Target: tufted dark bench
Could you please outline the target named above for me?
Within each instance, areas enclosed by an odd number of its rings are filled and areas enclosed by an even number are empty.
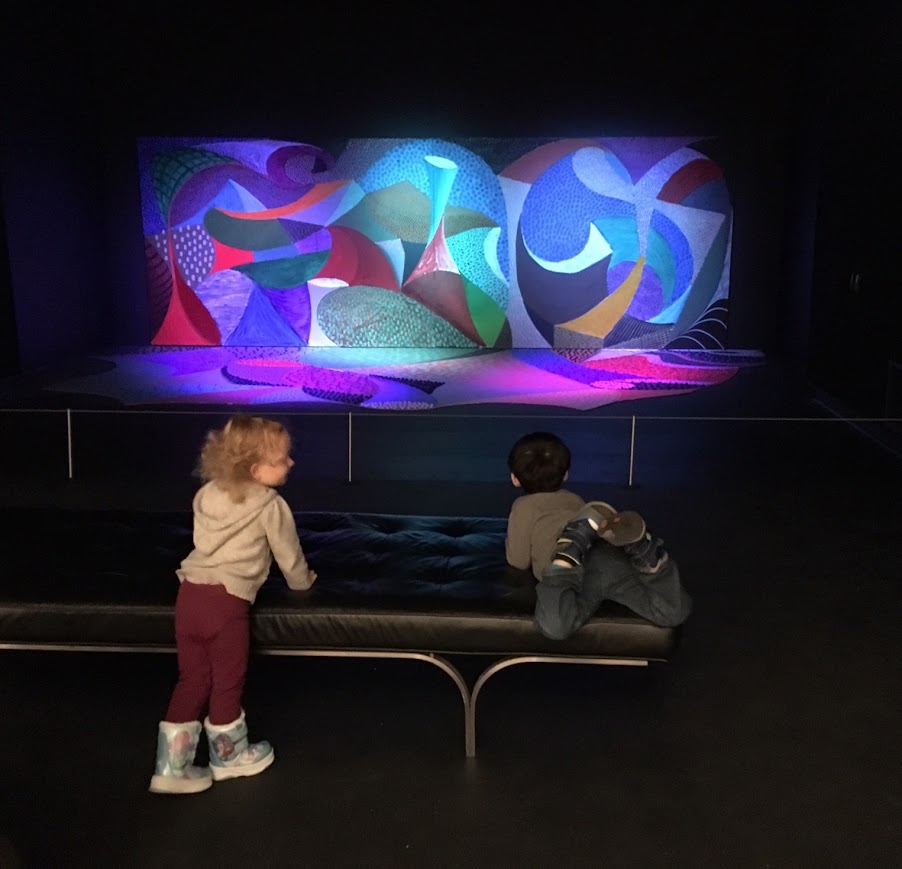
[[[252,642],[255,652],[275,655],[410,658],[435,664],[455,680],[464,702],[466,756],[476,755],[476,699],[485,682],[502,668],[527,662],[638,665],[669,660],[678,638],[678,629],[656,627],[614,603],[606,603],[591,621],[566,641],[545,639],[534,624],[535,582],[530,572],[510,569],[504,559],[505,519],[433,517],[354,513],[308,512],[295,514],[302,545],[320,580],[307,592],[290,591],[275,567],[252,609]],[[174,569],[191,548],[191,513],[5,509],[0,517],[0,649],[174,652],[173,606],[177,584]],[[476,655],[491,659],[471,687],[448,655]]]

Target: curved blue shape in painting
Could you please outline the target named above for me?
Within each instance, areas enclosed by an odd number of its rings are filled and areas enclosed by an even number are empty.
[[[629,202],[600,194],[588,189],[572,169],[572,157],[569,155],[552,166],[536,180],[525,199],[520,220],[521,231],[527,248],[539,258],[548,261],[568,261],[586,247],[589,233],[589,224],[594,222],[601,228],[601,220],[608,218],[630,218],[635,222],[635,206]],[[622,256],[608,238],[615,257]]]
[[[662,256],[665,251],[669,261],[666,266],[659,265],[658,245],[649,245],[649,265],[657,271],[662,278],[662,284],[664,288],[664,302],[667,307],[683,296],[689,288],[693,270],[693,258],[689,244],[682,230],[671,220],[658,210],[652,214],[651,231],[661,240]],[[670,276],[669,280],[664,280],[665,274]]]
[[[425,158],[431,191],[431,207],[430,228],[427,243],[434,237],[449,200],[451,192],[459,167],[452,161],[440,156],[430,155]]]

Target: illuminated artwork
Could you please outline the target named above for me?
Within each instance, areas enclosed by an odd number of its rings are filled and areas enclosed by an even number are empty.
[[[632,398],[689,391],[721,382],[757,356],[726,349],[732,207],[724,173],[705,153],[705,141],[688,138],[474,139],[353,139],[334,145],[260,140],[148,139],[138,143],[150,315],[148,347],[103,357],[114,367],[84,380],[81,388],[118,396],[126,403],[180,401],[252,404],[315,402],[413,410],[468,403],[523,403],[588,408]]]

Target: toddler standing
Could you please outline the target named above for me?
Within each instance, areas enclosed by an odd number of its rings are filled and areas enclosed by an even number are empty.
[[[156,764],[149,790],[156,793],[195,793],[209,788],[214,780],[255,775],[273,763],[274,751],[268,741],[250,743],[242,702],[249,652],[249,610],[275,559],[291,589],[310,589],[317,575],[308,567],[299,541],[295,521],[288,504],[275,490],[284,483],[294,462],[290,456],[291,441],[287,431],[279,422],[241,413],[230,419],[223,429],[209,432],[201,453],[199,471],[204,483],[193,498],[194,548],[176,572],[180,582],[175,608],[175,628],[179,674],[164,721],[159,724]],[[193,766],[204,711],[203,727],[209,743],[210,768]]]

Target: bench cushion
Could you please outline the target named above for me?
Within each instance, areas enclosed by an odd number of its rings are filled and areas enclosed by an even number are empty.
[[[259,650],[333,649],[427,651],[440,653],[513,654],[567,654],[667,660],[678,638],[678,629],[656,627],[618,605],[607,601],[593,619],[569,639],[557,642],[543,637],[534,624],[535,581],[530,572],[508,568],[504,555],[505,519],[324,512],[295,513],[302,545],[319,579],[309,592],[289,591],[276,566],[252,608],[252,644]],[[2,562],[0,566],[0,645],[174,647],[173,608],[178,582],[174,571],[191,546],[191,512],[53,510],[32,508],[2,511]]]

